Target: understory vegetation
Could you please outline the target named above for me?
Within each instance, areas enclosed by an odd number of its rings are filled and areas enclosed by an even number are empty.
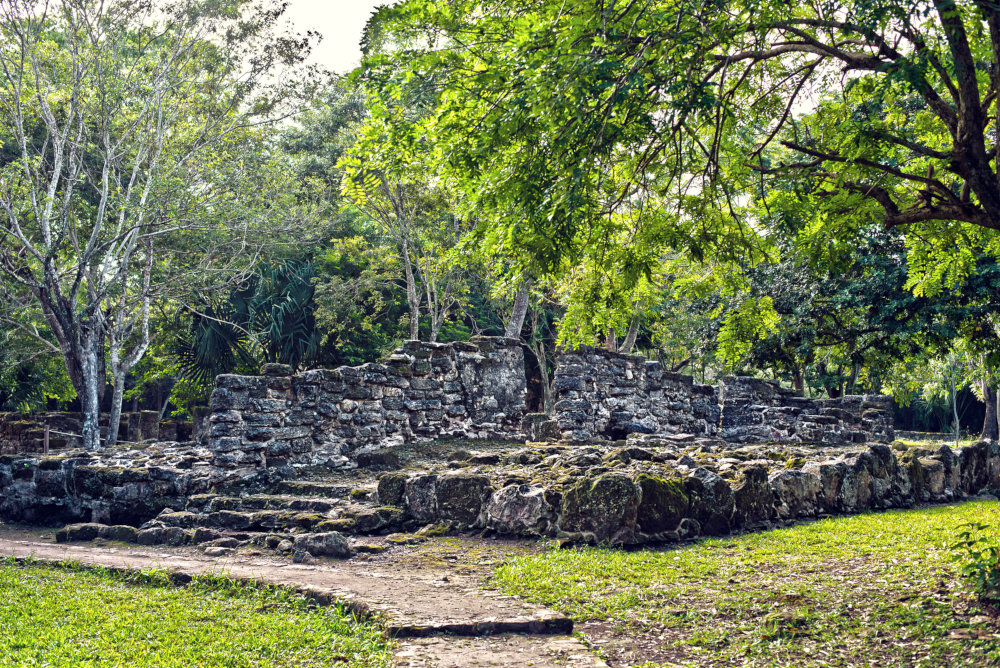
[[[114,444],[122,409],[189,417],[206,403],[217,373],[257,373],[264,362],[312,368],[377,361],[407,339],[444,342],[484,335],[516,337],[524,344],[532,410],[552,411],[555,350],[585,344],[646,356],[707,383],[732,373],[772,378],[812,398],[889,392],[899,400],[898,425],[909,430],[998,434],[996,389],[1000,381],[1000,202],[995,155],[1000,103],[1000,9],[986,2],[803,2],[793,8],[777,0],[651,2],[404,0],[379,4],[358,39],[362,64],[351,72],[331,72],[307,60],[319,34],[290,23],[279,0],[56,0],[46,3],[11,0],[0,12],[0,411],[79,410],[85,448]]]
[[[238,583],[222,577],[199,577],[183,588],[174,586],[165,574],[154,572],[123,574],[103,569],[16,563],[5,559],[0,568],[0,666],[168,666],[283,667],[329,665],[371,668],[392,666],[390,647],[374,624],[356,621],[348,611],[337,607],[315,607],[300,596],[281,589]]]
[[[965,555],[953,563],[955,544],[963,540],[997,541],[990,527],[1000,526],[1000,506],[994,501],[977,501],[956,505],[834,518],[769,532],[699,542],[676,549],[627,551],[596,548],[558,550],[513,559],[496,570],[494,584],[506,593],[522,595],[570,614],[593,647],[614,665],[669,666],[759,665],[764,666],[1000,666],[1000,635],[996,610],[975,595],[974,583],[960,577]]]

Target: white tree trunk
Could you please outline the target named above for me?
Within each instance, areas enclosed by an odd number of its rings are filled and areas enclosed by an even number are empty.
[[[107,436],[106,442],[109,447],[117,444],[119,432],[126,375],[125,373],[117,373],[113,375],[114,385],[108,423]]]
[[[82,440],[82,447],[86,450],[96,451],[101,449],[100,430],[100,403],[98,386],[104,379],[103,369],[99,369],[99,357],[97,347],[103,345],[103,338],[91,329],[86,329],[81,336],[82,349],[80,353],[80,361],[82,380],[82,387],[78,388],[83,416],[83,421],[81,434]]]
[[[520,338],[521,333],[529,306],[531,281],[525,278],[516,294],[510,318],[507,323],[505,330],[505,337],[510,338]]]
[[[401,245],[401,253],[404,263],[407,301],[410,315],[410,340],[419,340],[419,322],[421,297],[417,288],[410,255],[408,242],[404,240]]]
[[[625,339],[620,349],[621,352],[625,354],[631,354],[634,348],[639,330],[640,316],[638,310],[631,318]]]

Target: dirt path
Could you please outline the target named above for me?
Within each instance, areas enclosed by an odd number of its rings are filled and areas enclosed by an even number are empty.
[[[398,661],[400,668],[460,668],[466,666],[567,666],[595,668],[605,665],[570,635],[573,622],[562,614],[482,588],[485,567],[507,552],[504,544],[460,539],[446,539],[376,557],[346,561],[317,560],[307,564],[296,564],[284,558],[262,554],[238,554],[214,559],[192,549],[104,545],[90,543],[56,544],[50,532],[0,526],[0,555],[133,569],[155,568],[187,576],[212,573],[301,589],[321,601],[344,600],[359,612],[376,615],[389,633],[399,638]]]

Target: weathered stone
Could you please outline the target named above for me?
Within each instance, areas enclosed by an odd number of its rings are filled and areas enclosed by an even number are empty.
[[[204,549],[204,555],[211,557],[220,557],[229,555],[234,552],[233,548],[222,547],[218,546],[212,546]]]
[[[976,494],[988,487],[990,482],[989,467],[989,455],[990,443],[986,441],[979,441],[958,451],[960,474],[960,490],[967,494]]]
[[[81,523],[66,526],[56,532],[56,541],[61,543],[64,542],[75,542],[90,541],[98,538],[104,525],[96,523]]]
[[[567,490],[563,499],[559,528],[564,532],[581,534],[596,542],[608,542],[615,544],[632,542],[640,499],[640,493],[635,483],[626,475],[619,473],[607,473],[591,478],[586,478]]]
[[[403,511],[399,508],[393,507],[379,507],[374,509],[354,514],[351,520],[352,524],[351,528],[357,533],[366,534],[389,530],[401,524],[404,519]],[[322,530],[325,523],[319,526]],[[343,520],[334,520],[334,522]]]
[[[395,472],[381,475],[378,481],[377,492],[379,503],[385,506],[397,506],[402,507],[404,504],[404,496],[406,480],[409,478],[408,474],[400,472]]]
[[[184,530],[178,527],[168,527],[160,528],[159,527],[139,530],[136,535],[136,542],[141,545],[162,545],[179,546],[184,544],[187,539],[187,535]]]
[[[102,527],[100,537],[117,542],[130,543],[135,543],[138,530],[134,527],[127,525],[114,525]]]
[[[387,450],[367,452],[358,453],[354,458],[359,467],[368,468],[374,470],[395,470],[400,468],[401,464],[399,457],[395,452]]]
[[[436,485],[437,505],[439,517],[444,520],[454,522],[461,526],[473,526],[479,524],[484,502],[488,499],[491,492],[490,480],[488,476],[484,475],[465,473],[454,473],[440,476],[437,480]]]
[[[732,487],[734,499],[734,520],[737,526],[751,528],[765,524],[775,517],[774,496],[769,482],[767,469],[762,466],[750,466],[742,471]]]
[[[646,534],[653,535],[676,530],[681,520],[688,516],[690,504],[683,480],[679,478],[666,478],[641,473],[636,480],[641,492],[641,500],[637,513],[637,529]]]
[[[735,502],[732,489],[728,483],[717,474],[704,468],[697,468],[691,475],[684,479],[685,488],[690,504],[690,516],[700,523],[703,533],[710,535],[724,535],[730,531],[735,509]]]
[[[222,537],[221,533],[215,530],[202,527],[194,528],[194,531],[192,537],[192,543],[199,544],[217,540]]]
[[[844,478],[847,473],[847,465],[839,461],[830,461],[828,462],[809,462],[802,468],[803,472],[817,477],[820,484],[820,496],[823,506],[823,511],[829,513],[841,512],[842,508],[841,489]]]
[[[338,532],[330,532],[326,533],[305,534],[294,537],[294,549],[307,552],[314,556],[327,556],[339,558],[349,558],[354,553],[347,539]]]
[[[838,497],[838,506],[842,512],[858,512],[869,509],[872,505],[873,492],[872,487],[872,477],[867,465],[867,459],[859,455],[844,459],[847,466],[842,480]]]
[[[604,456],[604,461],[611,462],[619,461],[626,464],[635,461],[649,461],[653,459],[653,454],[648,450],[634,446],[623,446],[614,449]]]
[[[404,486],[403,502],[409,513],[415,520],[427,522],[434,521],[439,517],[436,491],[437,475],[418,475],[407,479]]]
[[[925,491],[924,500],[938,501],[946,499],[946,480],[944,463],[937,459],[925,458],[918,459],[922,472],[923,487]]]
[[[524,485],[509,485],[494,493],[487,504],[485,512],[487,528],[505,535],[536,536],[546,536],[551,534],[555,524],[560,499],[544,487]]]
[[[794,469],[772,473],[769,477],[769,483],[774,493],[778,518],[786,519],[811,517],[820,513],[822,509],[821,495],[822,487],[819,476]]]

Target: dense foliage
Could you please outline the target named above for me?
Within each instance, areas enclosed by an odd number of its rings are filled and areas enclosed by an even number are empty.
[[[552,409],[552,365],[557,347],[588,344],[644,354],[706,382],[734,372],[774,377],[809,395],[891,391],[913,425],[980,428],[961,419],[960,403],[978,395],[995,430],[1000,288],[996,143],[1000,102],[1000,13],[978,0],[845,0],[837,3],[691,0],[404,0],[376,11],[363,36],[364,65],[336,76],[301,66],[310,37],[288,37],[278,3],[59,0],[43,17],[30,2],[14,2],[1,17],[7,78],[0,82],[0,172],[6,221],[0,229],[0,410],[131,405],[182,414],[205,401],[217,373],[252,373],[265,361],[305,368],[376,361],[408,337],[441,342],[481,334],[520,336],[525,346],[533,407]],[[160,8],[176,19],[161,34],[151,32]],[[96,17],[96,37],[78,29],[83,17]],[[21,55],[39,66],[14,77]],[[58,99],[30,93],[32,87],[62,92]]]

